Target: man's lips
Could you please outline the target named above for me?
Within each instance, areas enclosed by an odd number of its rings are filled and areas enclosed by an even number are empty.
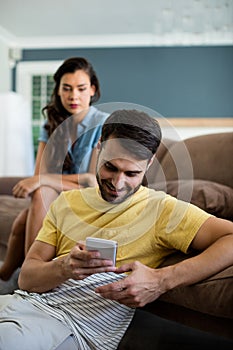
[[[112,195],[116,196],[116,197],[118,196],[123,192],[125,191],[123,189],[119,190],[117,190],[113,187],[107,183],[105,183],[105,187],[106,187],[108,192]]]

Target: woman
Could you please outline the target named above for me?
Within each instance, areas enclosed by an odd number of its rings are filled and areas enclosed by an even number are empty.
[[[96,146],[101,133],[102,125],[108,115],[99,111],[91,105],[100,98],[100,88],[98,79],[92,66],[85,58],[75,57],[64,61],[54,75],[55,87],[50,102],[43,110],[46,120],[41,130],[35,168],[34,176],[20,181],[13,189],[14,196],[18,198],[25,198],[31,195],[31,202],[29,208],[21,212],[13,223],[5,260],[0,268],[0,294],[11,293],[17,286],[17,279],[18,273],[17,268],[21,266],[25,256],[42,225],[43,219],[49,206],[57,197],[61,191],[86,186],[96,186],[95,174],[96,156]]]

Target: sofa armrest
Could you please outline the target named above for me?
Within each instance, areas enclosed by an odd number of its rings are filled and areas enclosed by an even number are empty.
[[[228,267],[204,280],[191,285],[178,287],[171,290],[162,295],[159,299],[166,302],[184,307],[199,312],[217,317],[221,317],[233,320],[233,316],[232,312],[233,308],[233,297],[232,293],[233,279],[233,265]],[[198,254],[200,253],[196,251],[189,255],[186,255],[180,252],[176,252],[165,260],[159,267],[163,267],[175,264]]]
[[[17,177],[0,177],[0,195],[12,195],[12,190],[16,183],[25,178],[26,177],[15,176]]]

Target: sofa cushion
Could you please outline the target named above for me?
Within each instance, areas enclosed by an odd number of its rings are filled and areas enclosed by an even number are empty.
[[[211,181],[199,180],[175,180],[173,181],[169,181],[155,184],[151,187],[157,190],[163,190],[169,194],[177,198],[190,202],[211,214],[219,217],[231,220],[233,219],[233,188],[217,183]]]
[[[166,180],[167,181],[183,179],[188,180],[193,179],[200,179],[223,184],[233,188],[233,169],[230,165],[230,160],[232,159],[233,149],[233,132],[227,132],[225,133],[214,133],[207,135],[201,135],[178,141],[169,147],[166,153],[160,161],[154,163],[152,168],[154,169],[153,174],[149,171],[148,183],[159,182]]]
[[[30,202],[30,199],[18,199],[8,195],[1,195],[0,198],[0,215],[1,219],[0,232],[0,260],[3,260],[4,258],[5,253],[9,236],[13,222],[16,217],[19,213],[22,210],[28,206]]]
[[[164,294],[160,298],[160,300],[179,305],[200,312],[219,317],[223,317],[233,319],[233,295],[232,291],[233,287],[233,266],[230,266],[222,271],[198,283],[188,286],[178,287]],[[187,258],[187,255],[180,253],[176,253],[165,261],[160,267],[171,265]]]

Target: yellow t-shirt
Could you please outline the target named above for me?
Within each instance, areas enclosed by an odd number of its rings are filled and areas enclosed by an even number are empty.
[[[191,204],[176,199],[162,192],[149,189],[142,186],[137,192],[122,203],[118,204],[111,204],[102,199],[97,188],[88,188],[63,192],[53,203],[50,208],[45,219],[42,227],[36,239],[48,243],[56,247],[56,256],[58,257],[68,253],[75,244],[79,241],[85,241],[86,237],[91,236],[95,237],[116,240],[118,242],[117,261],[116,266],[137,260],[150,267],[157,267],[164,259],[168,255],[177,250],[187,253],[190,245],[198,230],[201,226],[210,216],[206,212]]]

